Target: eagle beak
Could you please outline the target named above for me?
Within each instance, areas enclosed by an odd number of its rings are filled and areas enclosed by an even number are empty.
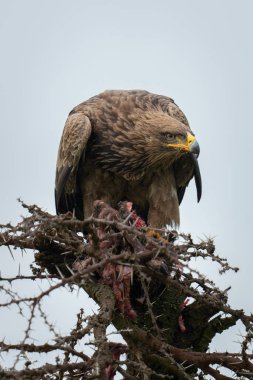
[[[202,192],[202,183],[200,171],[198,162],[197,157],[195,153],[194,153],[191,155],[194,167],[194,177],[196,186],[197,194],[197,201],[199,202],[201,198]]]
[[[198,158],[200,152],[200,148],[198,143],[196,139],[192,134],[188,133],[187,135],[187,139],[186,144],[168,144],[169,147],[172,147],[180,149],[187,152],[190,152],[193,163],[194,169],[194,175],[197,193],[197,201],[199,202],[201,198],[202,192],[202,183],[200,171],[197,158]]]
[[[186,144],[179,143],[171,144],[166,145],[169,147],[177,148],[184,151],[193,153],[194,154],[198,157],[200,151],[198,142],[197,141],[195,137],[189,133],[188,132],[187,137]]]
[[[191,153],[193,163],[194,165],[194,177],[196,186],[197,194],[197,201],[199,202],[201,198],[202,192],[202,184],[200,171],[197,158],[198,158],[200,152],[200,148],[198,143],[195,137],[192,135],[188,133],[187,137],[187,141],[188,149],[192,154]]]
[[[188,133],[187,140],[187,145],[190,152],[194,155],[196,156],[194,157],[198,157],[200,152],[200,148],[198,143],[195,137],[189,134]]]

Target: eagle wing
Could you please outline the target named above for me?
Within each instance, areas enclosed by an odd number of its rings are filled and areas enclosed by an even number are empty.
[[[55,190],[55,196],[56,210],[58,214],[67,212],[68,211],[73,211],[77,205],[77,196],[76,179],[79,162],[83,154],[85,154],[86,147],[92,131],[91,123],[88,117],[82,113],[78,112],[69,115],[64,128],[60,143],[57,160]]]

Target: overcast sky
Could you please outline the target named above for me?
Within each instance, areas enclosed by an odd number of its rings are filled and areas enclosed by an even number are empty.
[[[190,185],[181,207],[181,230],[202,238],[206,235],[215,237],[218,254],[229,259],[230,263],[241,268],[239,273],[219,278],[216,269],[207,263],[201,264],[201,269],[211,276],[224,288],[231,284],[230,303],[235,307],[253,311],[252,296],[252,250],[251,246],[252,224],[252,156],[253,130],[252,126],[253,50],[253,4],[252,0],[156,0],[89,0],[42,0],[0,0],[0,82],[1,136],[0,140],[1,172],[0,201],[1,218],[0,223],[17,220],[22,211],[15,198],[20,197],[28,203],[35,203],[54,214],[54,186],[55,164],[59,141],[67,114],[78,103],[106,89],[143,89],[172,97],[185,113],[202,149],[199,160],[203,182],[203,198],[197,205],[194,183]],[[71,308],[66,309],[66,298],[76,311],[83,306],[84,297],[73,300],[74,296],[61,292],[56,303],[48,306],[55,321],[58,310],[64,310],[65,323],[73,324]],[[10,274],[10,266],[17,270],[19,261],[23,268],[31,256],[12,262],[3,248],[0,256],[2,273]],[[223,347],[229,340],[235,340],[238,328],[229,332],[224,341],[217,340],[217,347]]]

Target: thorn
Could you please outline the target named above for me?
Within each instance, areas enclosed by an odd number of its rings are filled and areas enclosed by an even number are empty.
[[[165,332],[171,329],[172,328],[165,328],[160,330],[162,331],[160,332]],[[182,365],[182,364],[181,363],[181,365]]]
[[[190,364],[190,365],[183,368],[186,370],[194,366],[196,366],[195,362],[194,364]]]
[[[132,211],[123,221],[123,222],[121,223],[126,224],[128,221],[132,216],[134,212]]]
[[[19,263],[18,276],[19,278],[21,274],[20,269],[20,263]]]
[[[46,271],[45,274],[45,275],[49,285],[51,285],[51,278],[50,280]]]
[[[133,227],[136,227],[136,225],[139,221],[139,217],[137,217],[133,224]]]
[[[68,264],[65,264],[65,265],[69,271],[72,275],[75,275],[75,272],[70,268]]]
[[[72,251],[66,251],[60,254],[62,255],[66,255],[70,253],[72,253]]]
[[[123,277],[123,266],[121,263],[120,268],[118,275],[117,280],[121,280]]]
[[[232,365],[241,364],[243,363],[243,361],[240,361],[236,362],[228,363],[228,365]]]
[[[7,245],[7,247],[12,257],[13,261],[15,261],[15,259],[12,252],[10,247]]]
[[[57,265],[55,265],[56,268],[61,278],[65,278],[61,271]]]

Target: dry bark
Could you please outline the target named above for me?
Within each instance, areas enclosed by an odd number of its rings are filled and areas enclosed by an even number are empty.
[[[126,379],[203,379],[207,376],[217,379],[253,378],[252,356],[248,349],[252,336],[253,317],[230,307],[227,298],[227,291],[220,291],[213,282],[190,268],[190,263],[193,258],[200,257],[214,261],[219,265],[221,272],[239,269],[230,267],[226,260],[216,255],[212,239],[195,243],[189,235],[178,235],[174,232],[159,231],[159,236],[147,228],[137,229],[126,220],[118,217],[109,206],[104,219],[92,217],[83,221],[76,220],[70,214],[55,216],[43,211],[38,207],[23,205],[30,213],[16,225],[1,225],[0,244],[9,247],[34,250],[36,263],[30,276],[23,276],[19,273],[17,277],[0,279],[8,299],[0,307],[9,307],[14,304],[21,308],[24,303],[30,305],[30,314],[24,340],[15,344],[1,343],[1,350],[5,352],[34,353],[61,352],[62,356],[53,364],[46,364],[36,367],[27,362],[24,369],[0,369],[0,376],[4,379],[112,379],[117,371]],[[39,310],[42,299],[59,288],[71,284],[83,288],[100,306],[100,312],[85,318],[82,309],[78,315],[75,328],[66,336],[56,337],[56,341],[38,345],[27,343],[29,336],[31,323],[35,316],[35,310]],[[211,341],[217,333],[221,333],[235,324],[239,319],[245,327],[245,336],[242,342],[241,351],[236,353],[219,352],[207,352]],[[18,279],[25,281],[41,279],[54,280],[47,290],[41,292],[38,296],[23,298],[8,291],[8,285]],[[93,334],[95,351],[91,357],[77,348],[80,341],[89,334]],[[112,323],[127,343],[121,344],[110,342],[105,329]],[[188,306],[185,301],[189,297],[193,300]],[[122,353],[126,353],[126,360],[120,360]],[[133,278],[130,283],[128,275],[130,272]],[[223,369],[230,369],[229,376]],[[90,232],[86,235],[82,234],[83,230]]]

